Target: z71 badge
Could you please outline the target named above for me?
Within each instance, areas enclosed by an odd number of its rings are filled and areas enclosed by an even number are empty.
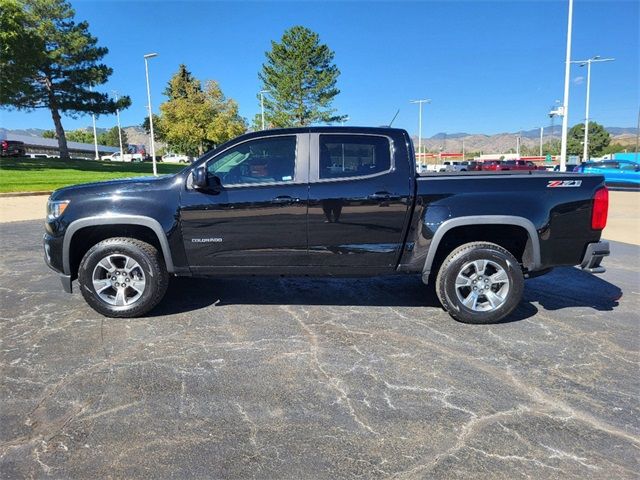
[[[553,188],[574,187],[580,187],[582,182],[581,180],[567,180],[565,181],[548,181],[547,189],[548,188]]]

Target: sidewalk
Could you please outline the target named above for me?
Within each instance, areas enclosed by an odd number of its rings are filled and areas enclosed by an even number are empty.
[[[0,197],[0,223],[31,220],[41,219],[43,223],[46,215],[46,203],[49,195],[34,195],[32,196],[6,196]]]
[[[610,191],[610,205],[607,226],[603,234],[603,239],[633,244],[640,245],[640,192],[628,191]],[[30,220],[44,220],[48,195],[36,195],[34,196],[14,196],[0,197],[0,223]]]
[[[640,192],[630,191],[609,191],[610,198],[609,213],[606,227],[603,233],[603,238],[607,240],[616,241],[631,244],[640,245]]]

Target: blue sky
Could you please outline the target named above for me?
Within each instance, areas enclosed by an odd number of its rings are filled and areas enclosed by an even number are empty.
[[[241,114],[249,120],[260,110],[256,94],[260,87],[257,75],[272,40],[280,38],[284,30],[299,23],[312,29],[335,51],[335,61],[342,73],[338,83],[341,92],[334,105],[350,118],[349,125],[379,125],[388,123],[399,108],[401,112],[394,124],[417,134],[418,107],[409,103],[412,98],[431,98],[433,103],[424,107],[423,135],[430,136],[438,132],[494,133],[529,129],[550,124],[547,112],[556,99],[562,99],[566,34],[567,0],[558,1],[384,2],[301,2],[198,2],[72,1],[78,19],[87,20],[94,35],[110,50],[104,61],[114,69],[114,74],[101,89],[130,95],[134,104],[121,115],[123,126],[139,124],[145,116],[146,98],[143,53],[156,52],[160,55],[150,61],[153,106],[157,112],[166,83],[182,62],[200,79],[217,79],[226,95],[238,101]],[[591,118],[608,126],[636,126],[640,98],[640,2],[574,0],[573,59],[581,59],[596,55],[615,57],[617,61],[592,67]],[[0,125],[6,128],[53,128],[49,111],[21,112],[1,110]],[[570,125],[583,120],[587,68],[572,67]],[[62,119],[66,130],[91,125],[90,116]],[[115,116],[100,116],[97,126],[110,127],[115,124]]]

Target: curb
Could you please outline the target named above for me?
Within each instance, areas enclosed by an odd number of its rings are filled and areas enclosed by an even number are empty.
[[[6,192],[0,193],[0,198],[5,197],[17,197],[32,196],[49,195],[54,191],[40,191],[38,192]]]

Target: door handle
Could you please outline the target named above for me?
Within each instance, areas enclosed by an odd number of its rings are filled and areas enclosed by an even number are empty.
[[[276,204],[285,205],[295,203],[297,203],[301,200],[298,198],[294,198],[290,196],[279,196],[272,199],[271,203]]]
[[[389,200],[391,199],[391,195],[390,193],[385,191],[380,191],[382,192],[377,192],[366,197],[370,200],[381,201]]]

